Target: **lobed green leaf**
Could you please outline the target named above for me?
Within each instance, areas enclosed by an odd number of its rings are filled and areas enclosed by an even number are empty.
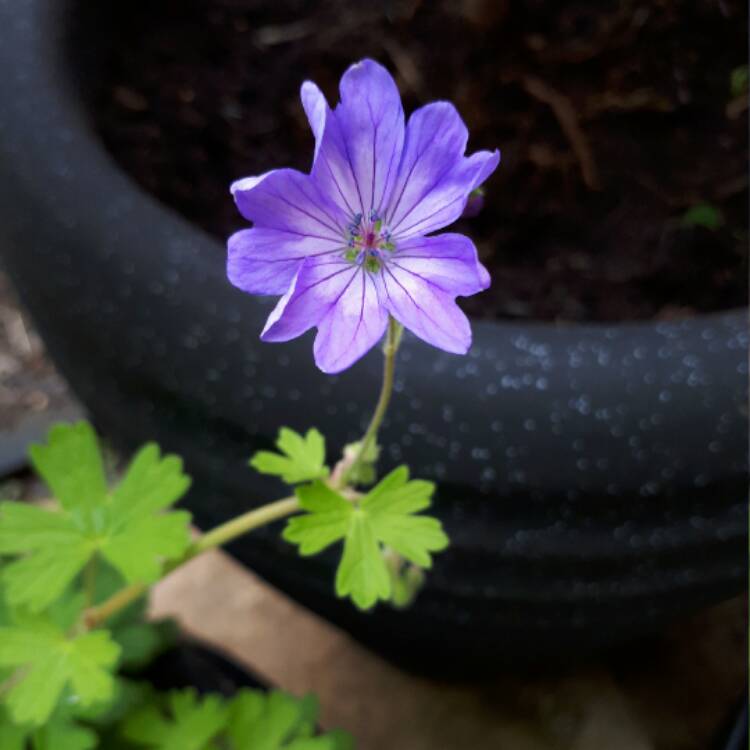
[[[90,750],[97,746],[97,736],[94,731],[77,723],[71,716],[61,713],[54,715],[43,727],[37,728],[15,724],[6,710],[0,705],[0,749],[5,750],[25,750],[30,747],[34,750]]]
[[[12,668],[16,671],[9,681],[10,685],[3,699],[14,721],[20,724],[42,725],[49,718],[56,706],[64,689],[70,690],[73,701],[85,707],[98,702],[105,702],[112,697],[114,682],[111,672],[117,661],[120,649],[111,639],[107,631],[98,631],[67,637],[64,631],[50,619],[30,616],[17,619],[16,625],[0,627],[0,667]]]
[[[303,509],[308,510],[307,514],[290,518],[283,533],[283,538],[299,546],[300,553],[305,556],[315,554],[346,536],[354,506],[322,482],[317,481],[310,485],[299,487],[295,491]]]
[[[190,544],[188,512],[164,512],[188,490],[190,479],[182,472],[182,462],[175,456],[162,456],[157,446],[149,443],[136,454],[120,484],[109,495],[106,485],[100,449],[92,428],[86,422],[73,425],[57,425],[50,430],[47,444],[31,447],[34,464],[60,503],[55,508],[43,508],[15,502],[0,503],[0,554],[21,555],[3,569],[9,603],[40,611],[59,598],[74,579],[94,556],[101,555],[117,569],[128,583],[151,583],[159,578],[163,561],[179,558]]]
[[[46,445],[33,445],[29,452],[33,466],[65,509],[72,510],[76,508],[89,509],[102,503],[107,493],[107,486],[102,458],[95,432],[88,422],[80,422],[72,425],[62,424],[53,426],[49,432]]]
[[[26,746],[26,740],[30,731],[28,728],[20,726],[13,722],[7,710],[0,704],[0,747],[4,750],[25,750]]]
[[[345,538],[343,554],[338,568],[335,582],[337,595],[343,597],[349,595],[359,609],[369,609],[379,600],[387,600],[391,592],[390,579],[381,549],[369,519],[363,511],[359,510],[353,514],[348,531]]]
[[[161,705],[153,703],[138,709],[123,722],[122,735],[128,740],[155,750],[276,750],[353,750],[353,743],[346,733],[338,731],[316,736],[316,724],[319,710],[317,701],[311,694],[300,699],[279,691],[264,692],[259,690],[242,689],[228,702],[216,694],[199,698],[193,689],[169,692]]]
[[[383,556],[388,548],[421,568],[430,568],[433,554],[446,548],[449,542],[439,520],[428,516],[415,514],[429,507],[434,489],[432,482],[410,479],[408,470],[404,465],[389,473],[361,500],[349,501],[319,480],[296,490],[301,506],[308,513],[290,518],[283,533],[285,539],[297,545],[301,554],[308,555],[322,551],[335,542],[343,540],[344,546],[336,577],[336,591],[339,596],[349,596],[359,609],[369,609],[379,601],[397,597],[402,604],[406,598],[394,590],[394,579]]]
[[[315,736],[319,708],[317,700],[313,695],[297,698],[281,691],[264,692],[244,689],[231,701],[227,734],[231,741],[232,750],[346,750],[353,747],[349,736],[342,732],[336,732]]]
[[[300,700],[279,691],[273,691],[267,694],[260,691],[242,690],[231,703],[228,734],[237,750],[277,750],[288,747],[289,741],[303,737],[311,737],[314,733],[318,709],[317,702],[312,695]]]
[[[163,709],[154,705],[149,705],[138,710],[124,721],[122,733],[126,739],[139,743],[155,750],[205,750],[211,746],[211,742],[225,727],[229,715],[220,695],[209,695],[200,699],[193,688],[179,691],[173,691],[167,695],[166,705]]]
[[[276,445],[280,452],[260,451],[251,458],[250,465],[261,473],[278,476],[286,483],[292,485],[325,477],[328,473],[328,469],[325,465],[325,440],[319,431],[313,428],[309,429],[304,437],[290,428],[282,427],[279,432]]]

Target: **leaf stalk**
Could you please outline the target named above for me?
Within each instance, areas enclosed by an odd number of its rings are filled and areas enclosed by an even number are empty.
[[[201,535],[180,558],[165,564],[161,578],[203,553],[231,541],[244,534],[297,512],[300,508],[298,498],[291,496],[256,508],[232,519]],[[149,585],[141,583],[135,583],[121,589],[99,605],[87,609],[83,615],[83,622],[86,629],[96,628],[139,598],[148,590]]]

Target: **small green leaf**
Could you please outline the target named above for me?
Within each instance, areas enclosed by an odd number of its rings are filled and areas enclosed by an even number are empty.
[[[230,718],[228,726],[228,734],[237,749],[277,750],[301,730],[307,737],[312,733],[317,712],[314,706],[311,717],[301,707],[298,701],[293,697],[278,691],[267,694],[260,691],[244,689],[234,699],[230,707]]]
[[[425,578],[423,569],[415,565],[406,563],[403,558],[392,550],[387,550],[385,557],[391,581],[391,592],[390,603],[397,608],[406,608],[413,602],[424,584]]]
[[[173,455],[161,456],[159,447],[153,443],[148,443],[141,448],[133,458],[124,478],[113,492],[112,503],[113,512],[120,524],[126,525],[134,519],[152,514],[173,505],[186,493],[190,485],[190,478],[184,474],[181,458]]]
[[[17,616],[15,625],[0,627],[0,666],[16,669],[4,698],[14,722],[41,725],[50,717],[66,686],[72,693],[72,700],[85,707],[112,698],[114,681],[110,671],[118,661],[119,649],[105,630],[68,637],[62,629],[50,620],[39,616]]]
[[[304,437],[291,429],[283,427],[280,430],[276,445],[281,453],[262,451],[255,454],[250,461],[250,465],[261,473],[278,476],[286,483],[291,485],[309,481],[327,476],[329,470],[325,465],[325,441],[322,435],[312,427]]]
[[[309,513],[291,518],[284,529],[283,538],[292,543],[299,545],[300,554],[306,556],[318,553],[346,536],[354,506],[322,482],[317,481],[310,485],[296,488],[296,493],[302,508]]]
[[[160,578],[163,560],[177,559],[186,550],[190,543],[189,528],[191,517],[187,511],[175,511],[170,513],[148,516],[134,520],[130,524],[123,526],[103,540],[100,547],[102,555],[117,569],[122,573],[128,582],[152,583]]]
[[[120,668],[128,670],[137,670],[145,667],[159,654],[176,641],[176,626],[174,622],[169,620],[154,622],[143,622],[124,625],[113,630],[112,637],[121,648]]]
[[[448,539],[439,520],[426,516],[412,515],[429,507],[435,484],[422,480],[408,480],[408,469],[404,466],[393,471],[365,497],[360,507],[367,513],[375,534],[380,541],[420,567],[427,568],[431,566],[430,551],[439,551],[448,546]]]
[[[7,710],[0,704],[0,747],[3,750],[25,750],[26,746],[26,740],[30,730],[12,722],[11,718]]]
[[[22,726],[12,723],[11,718],[6,710],[0,705],[0,749],[5,750],[25,750],[29,748],[33,750],[90,750],[97,745],[97,736],[94,731],[79,724],[69,715],[61,711],[56,712],[44,726],[38,729],[27,726]]]
[[[53,720],[33,734],[32,741],[32,750],[90,750],[98,745],[98,739],[96,733],[89,728],[79,725],[69,718],[61,717]]]
[[[349,737],[343,733],[337,732],[315,737],[315,728],[319,710],[317,700],[311,694],[300,699],[279,691],[267,693],[243,688],[231,702],[227,733],[232,743],[232,750],[344,750],[352,744],[344,744]]]
[[[53,426],[49,432],[47,445],[35,445],[30,448],[29,452],[32,463],[37,472],[45,481],[62,506],[69,511],[75,508],[92,508],[102,503],[107,493],[107,488],[102,459],[96,435],[90,424],[85,421],[70,425],[60,424]]]
[[[86,708],[74,705],[73,712],[75,718],[101,730],[107,730],[122,721],[124,717],[154,700],[156,693],[152,685],[145,682],[137,682],[123,678],[116,678],[114,691],[110,700],[102,703],[98,703]]]
[[[730,75],[730,92],[733,97],[739,97],[747,93],[748,85],[750,78],[750,72],[747,64],[736,67],[733,69]]]
[[[164,710],[152,704],[144,707],[125,719],[122,730],[123,735],[127,739],[156,750],[207,750],[214,747],[212,740],[225,728],[228,714],[221,697],[217,695],[210,695],[200,698],[192,688],[179,691],[172,691],[167,696]]]
[[[302,555],[316,554],[341,539],[345,544],[336,577],[336,591],[339,596],[349,596],[360,609],[368,609],[379,601],[393,598],[393,578],[384,558],[387,548],[421,568],[430,568],[433,554],[446,548],[448,540],[438,519],[415,514],[429,507],[434,487],[432,483],[420,480],[409,480],[408,469],[403,465],[389,474],[361,500],[349,501],[320,481],[296,489],[301,506],[308,513],[290,518],[282,535],[286,540],[299,546]],[[399,601],[404,602],[404,596],[398,595]]]
[[[707,203],[701,203],[693,206],[684,213],[681,220],[681,225],[686,228],[702,227],[711,231],[715,231],[724,225],[724,217],[719,208]]]
[[[150,583],[159,578],[163,561],[178,558],[190,544],[188,512],[163,512],[185,493],[190,479],[183,474],[181,461],[173,456],[161,456],[158,447],[152,444],[144,446],[135,456],[122,481],[110,495],[107,491],[99,448],[92,428],[84,422],[74,425],[57,425],[50,431],[48,444],[31,448],[35,465],[60,502],[60,507],[44,508],[16,502],[0,503],[0,554],[21,555],[6,567],[3,574],[9,603],[40,611],[60,597],[71,582],[95,555],[100,555],[111,563],[129,583]]]
[[[95,551],[95,544],[81,531],[67,514],[18,503],[9,502],[0,504],[0,554],[28,553],[5,566],[3,573],[8,601],[15,605],[27,605],[38,612],[60,597],[68,585],[84,567]],[[53,525],[59,528],[54,532],[50,532]]]
[[[371,608],[378,600],[388,600],[391,592],[390,578],[382,553],[371,524],[365,512],[358,510],[353,513],[344,543],[344,551],[338,568],[335,582],[337,595],[341,597],[350,596],[356,606],[363,610]]]

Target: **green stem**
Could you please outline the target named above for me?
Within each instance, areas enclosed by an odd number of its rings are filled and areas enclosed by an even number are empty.
[[[198,538],[179,559],[165,564],[162,577],[206,551],[222,545],[250,531],[292,514],[300,508],[298,498],[288,497],[252,510],[216,527]],[[88,609],[84,614],[84,622],[87,629],[95,628],[142,596],[148,589],[147,584],[136,583],[123,588],[99,605]]]
[[[384,358],[383,381],[379,398],[369,425],[360,443],[358,451],[349,467],[343,474],[340,485],[345,487],[350,477],[354,475],[372,446],[377,436],[378,431],[388,408],[393,389],[396,355],[400,343],[403,327],[394,318],[390,317],[383,347]]]
[[[121,589],[111,596],[100,605],[88,609],[84,612],[83,621],[86,629],[90,630],[99,626],[111,617],[141,597],[148,589],[148,585],[139,583],[130,585]]]
[[[292,496],[257,508],[235,518],[217,527],[198,538],[188,551],[188,560],[209,549],[220,546],[245,533],[292,514],[300,508],[298,498]]]

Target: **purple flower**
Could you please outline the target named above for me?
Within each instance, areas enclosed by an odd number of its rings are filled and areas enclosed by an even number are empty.
[[[390,74],[379,64],[367,59],[350,67],[340,81],[341,103],[332,111],[318,87],[309,81],[302,84],[301,99],[315,138],[314,160],[310,175],[284,168],[234,182],[231,189],[240,211],[254,226],[236,233],[229,239],[228,276],[234,285],[251,294],[282,295],[260,335],[265,342],[288,341],[317,326],[313,352],[319,369],[331,374],[345,369],[366,353],[385,333],[389,314],[424,341],[449,352],[465,354],[471,345],[471,327],[454,299],[486,289],[491,281],[470,239],[457,233],[427,236],[460,218],[469,194],[493,172],[499,163],[499,152],[484,151],[464,156],[468,132],[454,106],[446,102],[433,102],[413,112],[406,126],[399,92]]]

